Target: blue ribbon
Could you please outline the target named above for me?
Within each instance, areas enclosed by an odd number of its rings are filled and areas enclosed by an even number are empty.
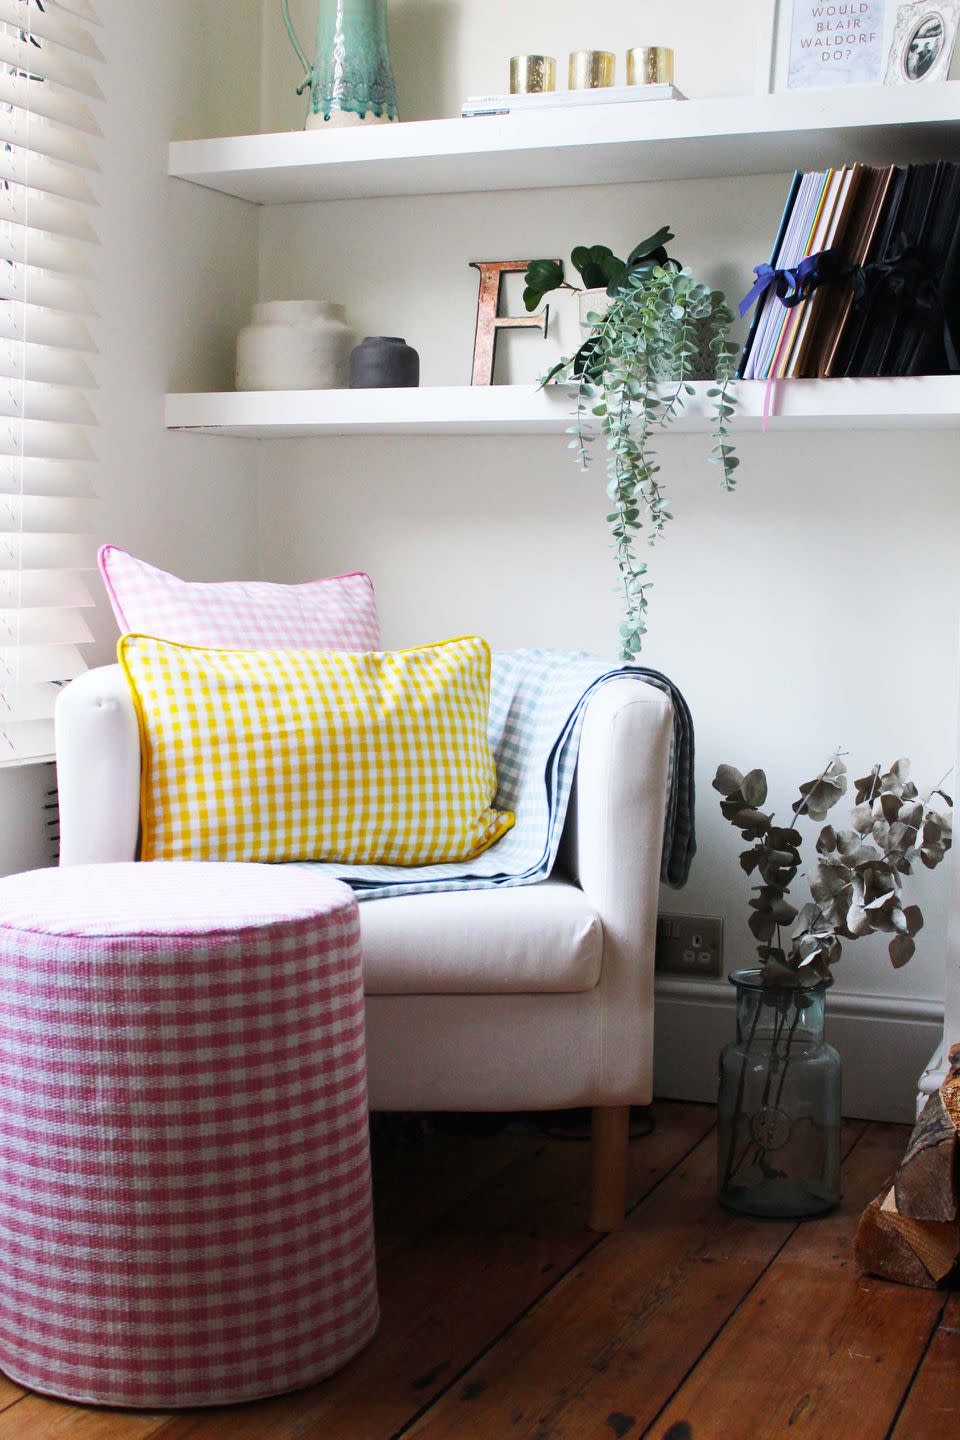
[[[793,308],[811,295],[817,287],[836,273],[837,252],[829,249],[804,258],[795,267],[788,269],[777,269],[767,263],[755,267],[755,283],[738,308],[741,318],[771,288],[786,308]]]

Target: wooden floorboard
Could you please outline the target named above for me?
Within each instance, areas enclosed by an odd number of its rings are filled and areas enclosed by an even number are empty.
[[[842,1206],[834,1214],[799,1227],[648,1433],[657,1439],[687,1431],[694,1440],[761,1440],[884,1439],[938,1320],[944,1299],[937,1292],[911,1289],[857,1275],[850,1249],[859,1216],[901,1159],[907,1136],[901,1127],[870,1126],[844,1165]]]
[[[341,1440],[682,1440],[941,1440],[960,1434],[960,1296],[910,1290],[857,1276],[849,1253],[858,1213],[895,1167],[907,1140],[904,1128],[857,1124],[845,1128],[844,1204],[834,1215],[800,1225],[732,1216],[716,1205],[713,1115],[705,1106],[659,1105],[657,1130],[631,1146],[630,1193],[635,1205],[625,1230],[600,1240],[584,1227],[589,1146],[519,1133],[482,1137],[394,1130],[378,1138],[375,1159],[382,1324],[374,1343],[337,1377],[310,1390],[247,1406],[170,1415],[102,1411],[28,1395],[0,1377],[0,1440]]]
[[[938,1326],[922,1361],[891,1435],[891,1440],[943,1440],[949,1436],[960,1436],[960,1292],[949,1296]]]
[[[584,1436],[640,1433],[681,1383],[693,1359],[701,1353],[796,1228],[792,1222],[760,1222],[729,1215],[716,1204],[716,1142],[712,1133],[633,1214],[627,1227],[588,1256],[486,1356],[409,1433],[418,1440],[445,1440],[468,1435],[479,1440],[527,1437],[548,1440],[583,1440]],[[865,1127],[849,1127],[848,1146],[856,1142]]]

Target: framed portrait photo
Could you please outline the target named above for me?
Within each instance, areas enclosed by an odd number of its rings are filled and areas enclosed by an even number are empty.
[[[947,79],[960,25],[960,0],[912,0],[912,3],[895,4],[894,22],[885,78],[886,84],[914,84]]]

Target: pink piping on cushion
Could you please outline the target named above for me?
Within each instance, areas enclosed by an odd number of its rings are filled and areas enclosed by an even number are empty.
[[[130,629],[109,576],[107,565],[107,556],[110,551],[119,548],[110,544],[105,544],[100,547],[97,554],[97,565],[116,619],[121,632],[125,632]]]

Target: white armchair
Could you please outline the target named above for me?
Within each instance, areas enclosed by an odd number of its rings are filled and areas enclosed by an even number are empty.
[[[374,1110],[519,1110],[593,1107],[593,1179],[589,1222],[598,1230],[617,1228],[623,1218],[629,1106],[651,1101],[655,930],[672,727],[671,703],[663,692],[631,678],[598,687],[585,715],[573,799],[557,875],[538,885],[371,900],[360,905],[364,953],[370,1102]],[[62,865],[135,860],[138,840],[140,753],[135,711],[119,666],[92,671],[72,683],[61,696],[56,714]]]

